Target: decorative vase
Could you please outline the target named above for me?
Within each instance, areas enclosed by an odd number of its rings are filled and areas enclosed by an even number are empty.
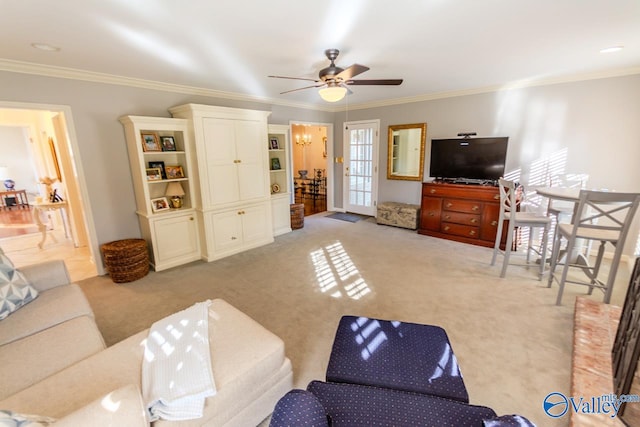
[[[181,198],[177,196],[171,197],[171,202],[172,208],[177,209],[182,208],[183,203]]]
[[[15,181],[14,181],[11,179],[7,179],[4,181],[4,185],[7,190],[13,190],[15,186]]]
[[[306,179],[307,177],[308,171],[306,170],[300,170],[298,172],[301,180],[302,179]]]

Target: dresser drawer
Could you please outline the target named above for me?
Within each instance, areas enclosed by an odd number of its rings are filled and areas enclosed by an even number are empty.
[[[474,201],[470,200],[450,199],[444,199],[443,204],[443,210],[448,211],[464,212],[466,213],[481,214],[481,203]]]
[[[448,222],[466,225],[471,225],[476,227],[480,225],[481,218],[480,215],[467,213],[458,212],[450,211],[443,211],[442,216],[442,222]]]
[[[422,189],[422,196],[446,197],[459,198],[471,200],[486,201],[491,201],[496,202],[500,199],[498,187],[487,186],[465,185],[424,183]]]
[[[461,236],[469,238],[479,238],[479,227],[445,222],[443,222],[441,226],[441,232],[453,235]]]

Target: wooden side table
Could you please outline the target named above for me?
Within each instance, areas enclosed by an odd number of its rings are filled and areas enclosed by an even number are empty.
[[[41,214],[47,211],[60,209],[63,221],[64,229],[66,238],[69,238],[70,228],[68,221],[67,210],[66,212],[67,204],[64,200],[61,202],[42,202],[34,204],[34,216],[39,229],[42,234],[42,239],[38,244],[38,248],[42,249],[47,236],[46,224],[42,222]],[[55,236],[53,234],[52,237],[56,242]]]
[[[9,209],[14,206],[21,208],[29,208],[29,204],[27,196],[26,190],[8,190],[0,192],[0,207],[4,209]],[[7,199],[12,198],[15,200],[15,204],[9,205]]]

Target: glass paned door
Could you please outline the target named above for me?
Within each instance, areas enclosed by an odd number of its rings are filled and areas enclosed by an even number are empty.
[[[345,155],[344,206],[346,211],[366,215],[375,216],[376,210],[377,181],[378,137],[379,121],[371,122],[354,122],[346,123],[344,140],[345,144],[344,151]]]

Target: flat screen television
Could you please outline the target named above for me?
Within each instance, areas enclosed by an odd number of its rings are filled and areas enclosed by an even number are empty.
[[[508,141],[508,137],[485,137],[481,138],[433,139],[431,140],[430,176],[440,180],[480,182],[487,181],[495,181],[504,175]]]

